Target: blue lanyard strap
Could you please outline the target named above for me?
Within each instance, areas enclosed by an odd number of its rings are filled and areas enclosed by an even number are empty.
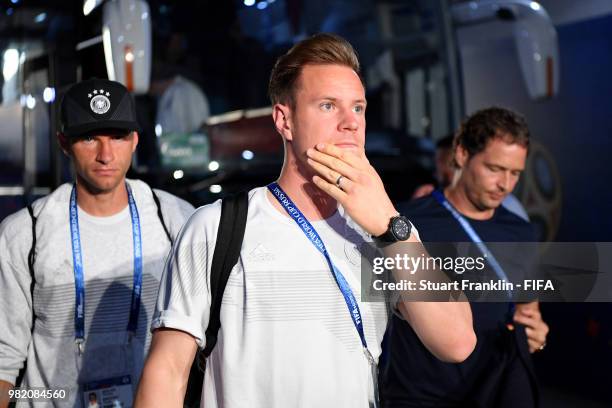
[[[74,274],[75,280],[76,301],[75,312],[75,340],[81,352],[84,335],[85,325],[84,321],[85,293],[83,268],[82,257],[82,250],[78,217],[76,186],[73,186],[70,199],[69,212]],[[131,187],[126,183],[127,194],[132,226],[134,261],[134,268],[133,287],[131,301],[130,312],[127,330],[132,336],[136,332],[140,309],[142,281],[142,248],[140,220],[138,210],[132,192]]]
[[[364,332],[363,322],[358,304],[348,283],[342,274],[333,263],[327,250],[323,242],[315,229],[292,201],[275,181],[267,186],[272,193],[292,219],[296,222],[306,236],[315,247],[325,258],[339,288],[343,296],[353,322],[358,333],[362,344],[371,363],[374,363],[371,355],[367,349],[367,344]]]
[[[451,213],[451,215],[455,218],[472,241],[474,242],[481,252],[487,259],[487,261],[491,266],[499,279],[509,282],[509,280],[505,272],[494,256],[470,224],[448,201],[440,190],[434,190],[432,193],[433,197],[447,210]],[[509,293],[510,297],[511,293]]]
[[[74,274],[75,278],[76,301],[75,312],[75,337],[78,344],[82,343],[84,338],[84,304],[85,298],[83,271],[78,215],[76,200],[76,188],[73,186],[70,199],[69,213],[70,217],[70,225]]]
[[[142,284],[142,272],[143,268],[142,255],[142,246],[140,220],[138,210],[130,186],[126,183],[132,225],[133,245],[134,260],[133,261],[134,268],[133,279],[133,287],[131,300],[130,313],[127,330],[132,335],[136,334],[140,308]]]

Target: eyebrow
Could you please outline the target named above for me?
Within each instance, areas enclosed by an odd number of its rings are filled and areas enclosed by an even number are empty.
[[[518,168],[512,169],[501,165],[488,162],[484,162],[485,164],[486,165],[490,167],[496,167],[504,170],[515,171],[524,171],[524,167],[522,168]]]
[[[327,96],[322,96],[324,97],[319,97],[314,100],[320,101],[318,100],[327,100],[335,102],[337,102],[339,99],[335,97]],[[366,105],[367,105],[367,101],[364,99],[357,99],[352,101],[354,103],[360,103]]]

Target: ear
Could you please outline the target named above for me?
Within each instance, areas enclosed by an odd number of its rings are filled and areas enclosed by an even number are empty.
[[[274,123],[277,130],[285,140],[291,141],[293,137],[292,133],[291,110],[289,106],[281,104],[276,104],[273,106],[273,110],[272,114]]]
[[[68,157],[70,157],[70,150],[71,152],[70,146],[70,142],[67,136],[61,132],[57,132],[57,135],[58,143],[60,147],[64,154]]]
[[[455,162],[457,166],[459,169],[463,169],[463,168],[469,159],[469,154],[466,149],[462,146],[458,145],[455,150],[454,155]]]
[[[133,139],[133,142],[132,153],[134,153],[138,144],[139,139],[139,135],[137,131],[133,131],[133,136],[132,134]]]

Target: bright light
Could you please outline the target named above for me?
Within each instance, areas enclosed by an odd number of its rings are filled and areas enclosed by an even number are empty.
[[[20,1],[18,0],[11,0],[12,5],[13,4],[16,4]]]
[[[254,158],[254,154],[252,151],[248,150],[244,150],[242,153],[242,155],[243,159],[247,160],[251,160]]]
[[[132,51],[129,51],[125,53],[125,60],[128,62],[133,62],[134,60],[134,55]]]
[[[163,130],[161,124],[156,124],[155,127],[155,133],[157,137],[161,137]]]
[[[244,0],[244,4],[245,6],[249,6],[249,7],[254,5],[255,4],[255,0]]]
[[[36,100],[35,97],[30,94],[26,96],[26,104],[27,108],[31,109],[31,110],[35,108],[36,104]]]
[[[17,73],[19,65],[19,53],[17,49],[9,48],[4,52],[3,57],[3,72],[4,80],[7,81],[9,80]]]
[[[222,187],[219,185],[214,184],[216,185],[210,185],[209,190],[210,192],[216,194],[220,193],[222,191]]]
[[[219,169],[219,163],[216,161],[211,161],[208,166],[209,171],[215,171]]]
[[[55,89],[51,87],[46,87],[43,92],[43,99],[45,103],[50,103],[54,101],[55,99]]]
[[[268,3],[271,4],[275,2],[275,0],[267,0]]]
[[[103,28],[102,37],[103,35],[103,46],[108,76],[109,80],[116,80],[113,58],[112,47],[112,41],[109,27],[105,25]]]
[[[537,11],[541,9],[541,8],[540,4],[534,1],[530,3],[530,7],[534,10]]]
[[[47,18],[47,14],[43,12],[43,13],[38,14],[34,19],[35,23],[39,23],[43,22]]]
[[[141,20],[145,20],[148,19],[148,11],[147,13],[146,11],[142,13],[141,16]]]
[[[86,16],[90,14],[97,5],[97,4],[96,0],[86,0],[83,6],[83,14]]]
[[[267,8],[268,4],[266,1],[259,1],[261,2],[257,3],[257,7],[259,10],[263,10],[263,9]]]
[[[184,174],[183,170],[178,169],[180,170],[174,170],[173,175],[174,179],[178,179],[176,180],[183,178]]]

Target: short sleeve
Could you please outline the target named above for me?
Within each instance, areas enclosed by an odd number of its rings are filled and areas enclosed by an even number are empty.
[[[157,304],[152,323],[152,330],[160,328],[171,328],[189,333],[195,338],[199,346],[203,348],[206,343],[204,334],[209,322],[211,298],[210,293],[210,281],[209,272],[213,254],[220,213],[220,202],[199,208],[188,220],[180,232],[173,248],[171,255],[167,261],[160,285]]]

